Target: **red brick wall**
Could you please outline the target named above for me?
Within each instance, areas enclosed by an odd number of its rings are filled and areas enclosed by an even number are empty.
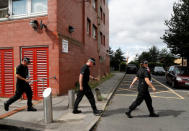
[[[20,62],[21,52],[20,48],[24,46],[28,47],[41,46],[48,46],[50,51],[49,56],[49,67],[50,71],[49,72],[49,76],[53,76],[56,75],[57,79],[58,80],[50,80],[50,84],[49,82],[50,87],[53,87],[53,93],[58,95],[59,91],[59,70],[59,55],[58,51],[59,47],[57,38],[56,34],[57,26],[57,19],[56,15],[57,9],[57,4],[55,0],[53,1],[49,1],[48,4],[48,16],[29,18],[13,20],[9,20],[1,22],[0,23],[0,48],[5,48],[10,47],[14,49],[14,62],[15,68]],[[29,25],[30,20],[34,20],[35,19],[39,21],[37,22],[43,21],[43,23],[47,24],[48,30],[43,29],[43,31],[39,31],[39,32],[34,31],[30,24]]]
[[[82,3],[82,0],[48,0],[48,15],[41,17],[28,18],[16,20],[9,20],[0,22],[0,48],[7,47],[14,47],[14,53],[15,67],[20,63],[20,47],[25,46],[49,46],[49,77],[56,75],[57,80],[50,80],[50,85],[53,89],[53,94],[60,95],[67,92],[67,90],[75,87],[75,83],[78,79],[81,67],[85,64],[89,57],[94,57],[96,60],[96,66],[91,69],[91,74],[95,76],[101,76],[109,72],[109,56],[106,55],[105,52],[109,47],[109,35],[108,10],[107,5],[101,7],[106,15],[106,22],[105,26],[102,24],[99,26],[97,22],[97,12],[93,8],[91,3],[87,2]],[[106,45],[100,45],[97,40],[94,39],[86,33],[87,22],[87,18],[91,19],[91,24],[96,26],[106,37]],[[29,21],[37,18],[38,22],[43,19],[43,23],[47,25],[48,28],[49,29],[37,32],[32,29]],[[69,53],[62,53],[62,39],[65,39],[69,41]],[[68,30],[69,25],[74,27],[74,32],[69,34]],[[99,56],[106,58],[104,62],[100,62]]]
[[[59,38],[60,46],[62,39],[65,39],[69,41],[69,52],[67,53],[62,53],[62,48],[60,47],[60,77],[61,81],[60,86],[60,92],[64,93],[65,92],[69,89],[74,88],[75,86],[75,82],[78,81],[79,73],[80,73],[80,69],[85,63],[88,59],[90,57],[94,57],[96,60],[96,66],[91,69],[91,74],[97,77],[103,76],[103,75],[108,73],[109,71],[109,56],[108,56],[104,53],[109,47],[109,33],[108,35],[109,30],[106,28],[109,28],[108,15],[108,9],[107,5],[102,6],[103,8],[104,13],[106,13],[106,22],[105,26],[99,26],[98,30],[102,31],[105,36],[106,34],[106,45],[99,45],[98,43],[98,39],[96,40],[92,38],[92,34],[89,36],[86,32],[87,23],[87,19],[88,17],[91,21],[91,30],[93,24],[97,27],[98,27],[97,18],[97,13],[93,8],[91,3],[90,2],[86,2],[71,0],[61,0],[63,1],[58,1],[58,32],[60,36]],[[69,33],[68,31],[68,27],[69,25],[73,26],[75,29],[73,33]],[[106,58],[104,62],[100,63],[99,56],[99,54]],[[100,2],[100,0],[98,4],[102,4]],[[100,51],[97,49],[101,49]]]

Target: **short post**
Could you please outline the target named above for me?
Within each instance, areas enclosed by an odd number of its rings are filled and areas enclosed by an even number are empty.
[[[48,88],[44,90],[43,95],[43,101],[44,113],[44,117],[45,123],[51,123],[53,121],[52,106],[52,89],[50,88]]]
[[[99,88],[95,88],[96,96],[98,101],[102,101],[103,99],[103,97],[102,96]]]
[[[68,93],[68,103],[69,109],[73,109],[75,100],[75,91],[73,90],[69,90]]]

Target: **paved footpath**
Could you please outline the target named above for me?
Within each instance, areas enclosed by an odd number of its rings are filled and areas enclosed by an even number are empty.
[[[97,116],[93,115],[92,110],[88,101],[85,96],[79,106],[79,108],[83,113],[77,115],[73,114],[72,115],[72,110],[68,109],[68,96],[59,96],[57,97],[53,97],[52,101],[53,107],[53,122],[49,124],[45,124],[44,121],[43,101],[33,101],[34,104],[38,111],[36,112],[30,112],[26,111],[26,100],[20,100],[14,103],[10,106],[9,112],[5,112],[3,107],[3,103],[8,99],[4,98],[0,98],[0,131],[16,131],[17,127],[23,131],[24,130],[28,130],[32,129],[34,131],[38,131],[36,130],[43,131],[77,131],[75,130],[82,131],[89,131],[100,118],[102,116]],[[113,93],[118,86],[120,82],[123,78],[124,77],[124,73],[115,72],[113,77],[101,84],[97,87],[101,90],[102,96],[106,99],[102,101],[96,101],[97,107],[101,110],[105,110],[105,108]]]

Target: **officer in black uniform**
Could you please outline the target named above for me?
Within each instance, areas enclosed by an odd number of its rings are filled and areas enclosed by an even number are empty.
[[[136,99],[131,105],[129,108],[130,109],[126,112],[124,113],[126,114],[128,118],[132,118],[131,113],[133,110],[143,102],[144,99],[145,101],[147,106],[150,113],[149,117],[156,117],[160,116],[157,114],[156,115],[152,106],[152,101],[148,88],[149,85],[151,87],[153,91],[156,91],[156,88],[152,85],[151,80],[151,76],[148,66],[148,61],[143,61],[142,65],[139,70],[138,69],[137,75],[134,79],[130,86],[131,87],[132,87],[134,83],[138,80],[139,80],[138,89],[138,95]]]
[[[89,68],[93,66],[94,64],[95,66],[95,60],[94,58],[90,58],[87,62],[81,69],[79,79],[80,88],[78,93],[77,96],[76,100],[75,100],[73,112],[75,114],[82,113],[80,112],[82,111],[78,110],[78,106],[84,95],[87,97],[90,103],[93,110],[93,113],[96,115],[100,115],[101,113],[101,111],[97,110],[97,108],[95,102],[94,96],[91,90],[89,85],[88,84],[90,78],[94,80],[98,80],[98,79],[93,77],[93,76],[90,75],[90,71]]]
[[[30,59],[28,58],[24,58],[22,61],[22,65],[21,63],[18,67],[17,65],[16,72],[17,81],[16,86],[16,91],[14,96],[9,99],[9,100],[4,103],[4,108],[7,112],[9,109],[9,105],[10,105],[16,101],[21,98],[22,94],[25,92],[27,96],[27,111],[36,111],[38,110],[33,107],[32,106],[32,91],[30,86],[29,83],[30,82],[29,77],[28,65],[30,64]]]

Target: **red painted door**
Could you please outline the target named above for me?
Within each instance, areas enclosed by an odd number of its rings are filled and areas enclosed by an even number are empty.
[[[0,97],[9,97],[13,95],[14,95],[14,62],[13,49],[0,49]]]
[[[38,100],[42,98],[42,96],[43,90],[49,87],[49,80],[46,78],[49,78],[49,62],[48,51],[48,47],[38,47],[36,48],[22,48],[22,58],[26,57],[30,58],[31,62],[30,66],[29,64],[29,69],[30,79],[33,80],[40,80],[42,81],[33,82],[31,85],[31,87],[33,91],[33,99]],[[46,80],[41,80],[44,79]]]

